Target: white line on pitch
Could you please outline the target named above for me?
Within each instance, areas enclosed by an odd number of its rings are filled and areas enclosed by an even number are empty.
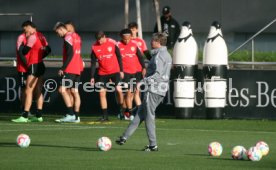
[[[12,130],[0,130],[0,132],[10,132],[25,131],[45,131],[60,130],[79,130],[86,129],[90,129],[95,128],[93,129],[101,128],[103,127],[70,127],[72,128],[65,127],[67,128],[63,127],[65,128],[46,128],[40,129],[42,128],[31,129],[27,129],[21,130],[23,129],[18,130],[20,129]]]
[[[105,126],[83,126],[73,125],[69,126],[67,125],[61,124],[59,125],[39,125],[41,128],[41,126],[48,127],[57,127],[55,128],[45,128],[41,129],[43,128],[36,129],[38,128],[32,129],[25,129],[24,131],[37,131],[41,130],[45,131],[50,130],[62,130],[71,129],[75,130],[82,129],[86,130],[87,129],[101,129],[105,128],[114,129],[125,129],[126,127]],[[276,132],[270,131],[249,131],[225,130],[215,130],[197,129],[182,129],[164,128],[157,128],[157,130],[166,131],[190,131],[209,132],[213,132],[232,133],[255,133],[268,134],[272,134],[276,133]],[[21,130],[0,130],[0,132],[19,131],[23,131]],[[4,124],[7,125],[23,125],[21,124]],[[138,127],[139,128],[136,130],[142,129],[146,129],[143,127]],[[31,125],[34,126],[35,124]]]

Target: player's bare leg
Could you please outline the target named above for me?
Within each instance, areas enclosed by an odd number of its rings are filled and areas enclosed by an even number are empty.
[[[123,106],[124,100],[124,94],[123,94],[121,86],[117,85],[119,86],[116,86],[117,96],[117,100],[119,105],[122,106]]]
[[[41,122],[43,121],[42,116],[42,111],[43,107],[44,99],[42,92],[43,82],[42,77],[38,77],[36,85],[34,91],[33,95],[35,95],[36,101],[36,108],[37,106],[36,112],[36,116],[31,118],[29,121],[32,122]]]
[[[101,89],[99,93],[100,99],[100,103],[102,111],[102,115],[103,115],[101,119],[100,117],[100,121],[104,121],[108,120],[107,104],[106,93],[106,89],[102,88]]]
[[[73,95],[71,91],[72,90],[68,88],[67,90],[70,97],[71,103],[74,103],[74,99]]]
[[[22,113],[24,112],[24,108],[26,97],[25,91],[25,87],[21,87],[20,100],[20,106]]]
[[[124,94],[122,90],[122,87],[119,85],[117,85],[116,88],[116,99],[120,109],[120,116],[119,116],[121,120],[124,118],[124,113],[127,107],[126,102],[124,98]]]
[[[134,100],[137,107],[139,107],[141,104],[141,100],[140,93],[139,89],[136,89],[134,93]]]
[[[72,104],[73,102],[74,112],[76,117],[76,121],[78,122],[80,121],[79,116],[81,101],[78,89],[76,88],[71,88],[70,97]]]
[[[43,82],[42,77],[39,77],[37,83],[36,88],[35,86],[35,91],[37,102],[37,109],[42,110],[43,108],[44,99],[43,96],[42,92]]]
[[[67,107],[73,107],[73,105],[71,101],[70,94],[69,92],[68,94],[68,91],[66,87],[62,86],[60,86],[59,91],[59,92],[61,95],[63,99],[66,106]]]
[[[126,118],[129,118],[132,113],[132,109],[133,105],[132,107],[133,99],[133,97],[134,95],[132,91],[131,90],[131,89],[127,91],[125,97],[125,98],[127,109],[125,113]]]
[[[61,95],[67,108],[67,112],[65,116],[64,117],[60,119],[57,119],[54,121],[59,122],[69,122],[74,123],[76,121],[76,117],[73,110],[73,103],[71,101],[70,94],[71,92],[66,89],[69,89],[63,86],[60,86],[59,88],[59,92]]]
[[[34,89],[35,89],[38,79],[38,78],[32,75],[29,75],[27,78],[26,82],[25,97],[26,95],[24,107],[24,113],[23,111],[22,116],[16,119],[12,119],[13,122],[21,123],[25,122],[29,122],[30,120],[29,121],[28,117],[32,103]]]
[[[27,78],[26,83],[25,96],[26,96],[24,108],[24,112],[27,112],[27,114],[30,110],[32,104],[33,98],[33,93],[38,81],[38,78],[32,75],[29,75]]]

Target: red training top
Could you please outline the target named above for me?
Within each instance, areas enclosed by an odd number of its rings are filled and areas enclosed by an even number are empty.
[[[137,38],[133,38],[131,39],[136,41],[138,46],[142,53],[143,52],[147,50],[146,42],[145,44],[145,42],[142,38],[136,37]]]
[[[64,72],[73,74],[80,75],[80,74],[83,70],[83,62],[81,56],[81,41],[79,36],[75,33],[67,32],[64,38],[64,42],[65,41],[70,44],[73,48],[73,56],[70,62],[64,70]],[[64,44],[63,51],[63,62],[65,62],[68,56],[66,56],[65,46],[65,42]]]
[[[116,73],[120,72],[120,69],[117,57],[115,51],[116,45],[116,41],[112,40],[114,39],[106,38],[106,42],[102,44],[99,44],[98,41],[92,45],[92,52],[94,52],[98,60],[99,68],[98,74],[101,75],[107,75]]]
[[[30,35],[27,39],[27,46],[31,48],[31,49],[28,54],[29,55],[28,66],[30,66],[32,64],[36,64],[42,62],[44,50],[44,47],[48,45],[48,43],[46,39],[43,34],[39,32],[35,32],[34,34]]]
[[[137,55],[137,50],[138,46],[135,40],[130,40],[128,44],[124,44],[122,41],[118,42],[118,46],[120,50],[120,52],[122,56],[123,69],[125,73],[131,74],[135,74],[139,68],[137,67],[140,66],[142,71],[142,68]]]

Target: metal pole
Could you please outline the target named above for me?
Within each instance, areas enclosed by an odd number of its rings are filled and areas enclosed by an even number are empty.
[[[254,57],[254,39],[252,39],[252,49],[251,54],[252,52],[251,56],[252,54],[252,69],[254,69],[254,60],[255,62]]]
[[[256,33],[246,41],[233,51],[231,53],[230,52],[228,56],[232,56],[231,55],[242,47],[250,41],[252,40],[266,29],[276,22],[276,18],[273,20],[268,24]]]
[[[142,28],[141,15],[140,0],[136,0],[136,4],[137,16],[138,32],[138,37],[143,38],[142,33]]]
[[[153,0],[154,2],[155,9],[156,15],[157,26],[158,32],[161,32],[162,31],[161,24],[160,15],[159,4],[159,0]]]
[[[129,15],[129,0],[125,0],[125,28],[129,27],[128,26],[129,20],[128,21]]]

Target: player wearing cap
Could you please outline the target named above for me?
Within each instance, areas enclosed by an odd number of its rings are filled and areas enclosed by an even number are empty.
[[[137,42],[131,39],[131,35],[132,33],[130,29],[124,29],[120,31],[121,41],[118,42],[118,46],[120,50],[121,56],[122,54],[122,59],[124,74],[124,79],[123,81],[126,85],[128,90],[127,91],[125,97],[126,108],[127,109],[123,108],[123,113],[129,113],[129,115],[124,115],[128,117],[133,114],[132,104],[133,98],[133,94],[135,91],[137,83],[138,83],[137,78],[137,71],[145,70],[145,65],[142,52],[140,50],[138,46]],[[141,104],[141,100],[139,104],[140,105]]]
[[[76,123],[80,122],[80,118],[75,115],[79,115],[80,103],[81,103],[78,88],[81,73],[83,69],[81,54],[81,44],[80,39],[71,32],[67,31],[65,24],[59,22],[53,27],[58,36],[64,39],[63,52],[63,64],[58,73],[59,76],[61,76],[61,83],[59,89],[59,91],[62,96],[64,101],[67,108],[67,114],[63,118],[55,120],[57,122],[71,122]],[[73,100],[69,99],[72,94]],[[70,89],[70,92],[67,90]]]
[[[118,102],[121,108],[123,103],[123,95],[121,89],[119,85],[120,80],[124,78],[122,59],[119,48],[114,40],[106,37],[105,33],[102,31],[100,31],[95,34],[96,42],[92,45],[91,52],[91,78],[90,82],[92,86],[96,86],[99,90],[100,101],[102,112],[102,118],[100,118],[100,121],[108,121],[107,102],[106,95],[107,89],[112,90],[114,85],[117,92]],[[98,72],[98,78],[95,84],[95,80],[96,64],[97,60],[99,65]]]
[[[34,23],[30,21],[25,21],[22,26],[27,37],[26,45],[22,44],[21,50],[23,55],[28,56],[28,60],[26,60],[27,65],[28,69],[27,74],[25,94],[26,96],[24,106],[24,111],[21,117],[11,120],[14,122],[43,122],[42,114],[43,102],[42,88],[43,86],[42,81],[42,77],[45,71],[45,66],[43,62],[43,58],[47,56],[51,51],[47,41],[43,34],[37,31]],[[28,118],[29,113],[31,108],[33,97],[33,91],[36,95],[37,104],[36,117]]]
[[[167,44],[166,44],[168,49],[172,49],[173,48],[176,41],[180,33],[180,27],[178,23],[172,16],[171,10],[169,6],[165,6],[162,11],[161,22],[161,24],[162,32],[166,34],[167,36]],[[155,26],[154,33],[158,32],[157,25],[157,23]]]

